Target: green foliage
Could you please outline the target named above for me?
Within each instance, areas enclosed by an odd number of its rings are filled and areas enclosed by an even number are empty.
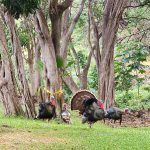
[[[73,59],[71,60],[69,60],[67,64],[66,68],[71,67],[75,62]]]
[[[149,89],[150,89],[150,86],[148,85],[143,85],[141,86],[140,95],[138,95],[137,91],[138,87],[136,86],[132,88],[133,89],[127,92],[123,91],[117,91],[116,94],[116,99],[115,101],[117,106],[121,108],[129,107],[130,108],[137,109],[141,109],[143,105],[145,109],[146,108],[150,108],[150,95],[149,91],[146,90]]]
[[[17,20],[16,21],[16,26],[18,35],[20,40],[21,46],[22,46],[26,47],[30,45],[30,42],[32,45],[32,41],[33,42],[31,38],[35,36],[35,32],[33,27],[34,26],[30,25],[30,23],[24,21],[26,20],[19,19]]]
[[[98,20],[100,21],[102,19],[103,11],[103,1],[98,1],[96,0],[93,5],[93,11],[94,15],[97,19]]]
[[[145,88],[144,86],[144,90],[150,93],[150,86],[146,86]]]
[[[87,18],[87,14],[85,13],[83,13],[79,19],[77,25],[78,28],[84,28],[82,27],[86,24]]]
[[[72,93],[66,84],[63,84],[64,95],[64,99],[65,103],[70,103],[70,101]]]
[[[79,51],[77,54],[79,59],[79,61],[81,68],[84,68],[87,58],[85,55],[84,53],[83,55],[83,51]]]
[[[90,74],[89,72],[89,76],[90,78],[88,80],[89,86],[92,92],[94,92],[98,90],[98,75],[96,65],[94,65],[91,69]]]
[[[130,106],[129,101],[133,100],[134,94],[130,92],[127,93],[127,92],[118,91],[117,90],[116,95],[115,105],[121,108],[129,107],[129,108],[133,106]]]
[[[42,72],[44,69],[44,65],[43,61],[40,60],[36,62],[36,69],[40,70]]]
[[[29,13],[33,14],[36,10],[38,7],[40,3],[40,0],[1,0],[1,2],[9,11],[14,17],[18,19],[20,15],[24,15],[28,16]]]
[[[64,66],[64,61],[62,57],[61,56],[57,56],[56,59],[57,67],[59,68],[63,68]]]
[[[75,61],[70,51],[70,50],[69,48],[67,59],[67,65],[65,67],[66,71],[69,73],[73,72],[74,64],[75,66]]]
[[[141,5],[148,5],[150,8],[150,0],[141,0]]]
[[[125,62],[121,62],[115,61],[114,66],[115,64],[115,77],[116,75],[115,80],[116,90],[128,91],[131,87],[132,85],[133,74],[132,76],[130,68],[127,68],[124,63]]]
[[[128,43],[127,43],[123,45],[119,45],[118,48],[118,52],[115,57],[115,75],[116,89],[118,90],[127,91],[131,88],[133,79],[134,80],[136,80],[138,84],[142,83],[143,79],[138,75],[141,74],[145,73],[144,66],[142,63],[144,61],[146,61],[146,58],[148,54],[147,48],[143,45],[143,43],[135,41],[133,41]]]
[[[29,45],[30,39],[29,35],[25,32],[19,32],[19,37],[21,45],[22,46],[27,46],[28,43]]]

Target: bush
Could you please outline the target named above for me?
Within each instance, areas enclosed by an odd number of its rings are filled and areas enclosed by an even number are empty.
[[[127,107],[131,108],[138,109],[142,108],[144,105],[144,108],[150,108],[150,92],[146,89],[150,86],[144,85],[143,85],[140,90],[139,96],[138,93],[138,89],[139,88],[135,87],[127,93],[126,92],[118,91],[116,93],[116,100],[115,102],[118,107],[123,108]]]

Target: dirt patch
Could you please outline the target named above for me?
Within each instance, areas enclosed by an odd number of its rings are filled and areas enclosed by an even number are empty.
[[[148,110],[136,110],[138,111],[134,111],[129,114],[123,115],[123,120],[121,126],[120,126],[119,121],[116,121],[115,125],[113,122],[114,121],[106,121],[106,125],[107,124],[110,126],[116,128],[114,127],[132,127],[136,128],[141,127],[150,127],[150,111]]]
[[[7,125],[1,125],[0,128],[0,140],[1,138],[1,134],[7,133],[10,132],[14,132],[14,130],[12,130],[12,127]]]
[[[18,130],[15,132],[8,132],[3,133],[0,137],[0,147],[5,147],[5,149],[14,150],[19,150],[20,145],[31,145],[31,144],[35,145],[38,144],[36,145],[40,144],[38,143],[46,145],[51,144],[57,143],[64,144],[68,142],[68,139],[64,139],[55,137],[51,137],[53,138],[47,136],[43,134],[44,135],[36,135],[35,133],[23,131],[18,131]]]
[[[11,128],[11,126],[4,124],[0,126],[6,128]]]

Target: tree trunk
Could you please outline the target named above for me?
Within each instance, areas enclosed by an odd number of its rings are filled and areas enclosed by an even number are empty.
[[[60,44],[61,40],[62,26],[62,16],[65,10],[71,5],[72,1],[73,0],[66,0],[63,2],[59,4],[57,3],[59,2],[55,0],[51,0],[49,4],[49,15],[51,20],[52,28],[52,33],[51,35],[54,48],[56,57],[56,60],[59,56],[60,58]],[[57,68],[59,73],[58,74],[58,79],[59,77],[58,81],[59,79],[60,88],[62,88],[62,79],[61,75],[62,73],[61,68]],[[61,103],[62,101],[61,105],[61,107],[64,100],[63,97],[63,93],[61,97]]]
[[[61,33],[62,27],[61,29],[62,25],[62,16],[65,10],[71,5],[73,0],[66,0],[63,2],[59,4],[58,5],[58,1],[56,0],[50,0],[49,5],[49,15],[51,20],[52,28],[52,35],[51,35],[55,51],[56,56],[60,56],[60,48],[61,34],[62,32]]]
[[[87,86],[88,82],[87,78],[88,76],[88,72],[90,67],[92,55],[92,52],[90,52],[88,57],[86,65],[85,65],[83,70],[81,74],[81,87],[80,85],[81,89],[87,89],[88,87]]]
[[[22,51],[20,43],[16,30],[14,18],[7,12],[6,14],[5,12],[5,19],[7,23],[11,36],[12,45],[14,52],[16,64],[17,71],[19,80],[20,80],[21,85],[22,97],[23,102],[24,100],[26,111],[26,115],[29,117],[35,117],[36,115],[35,109],[32,96],[31,95],[29,87],[25,74],[24,66],[23,61]]]
[[[59,15],[58,10],[55,10],[56,13],[53,12],[53,9],[54,8],[50,9],[52,12],[50,12],[50,16],[52,27],[52,33],[51,35],[55,51],[56,56],[59,56],[60,54],[60,47],[61,33],[61,24],[62,14],[60,14]]]
[[[62,40],[60,48],[60,56],[65,60],[67,60],[67,48],[69,44],[71,36],[73,32],[75,26],[83,10],[84,6],[85,0],[82,0],[79,8],[77,11],[76,15],[74,16],[72,21],[67,31],[65,36],[63,36],[61,40]]]
[[[77,70],[76,68],[76,73],[78,78],[80,82],[80,89],[87,89],[88,88],[87,85],[87,77],[91,62],[92,55],[92,51],[91,50],[87,59],[87,62],[83,68],[82,72],[80,67],[78,55],[75,48],[73,47],[73,43],[72,46],[72,51],[75,58],[76,66]]]
[[[98,26],[97,23],[96,23],[93,15],[92,4],[93,3],[92,0],[89,0],[88,7],[88,16],[89,20],[88,25],[89,23],[88,35],[88,39],[90,47],[92,54],[93,55],[96,62],[97,71],[98,77],[98,98],[100,98],[100,76],[101,72],[100,68],[101,62],[101,58],[100,47],[99,42],[102,35],[102,34],[98,32],[102,30],[97,28],[99,27]]]
[[[62,33],[61,31],[61,37],[64,37],[66,34],[68,30],[69,26],[69,19],[71,12],[71,8],[70,7],[66,10],[65,11],[62,18],[62,27],[61,25],[62,31],[61,29]]]
[[[74,95],[78,90],[79,90],[76,84],[71,76],[67,74],[68,75],[64,75],[63,78],[63,82],[65,82],[65,83]]]
[[[38,42],[35,47],[34,54],[35,54],[34,61],[34,73],[33,78],[34,76],[33,83],[33,95],[37,95],[36,94],[40,86],[40,79],[41,81],[40,74],[40,69],[38,65],[39,61],[40,63],[41,57],[40,46]]]
[[[2,99],[3,104],[5,109],[5,114],[8,115],[24,115],[24,114],[23,110],[21,106],[21,102],[19,102],[19,101],[16,90],[16,84],[15,80],[14,71],[12,64],[12,62],[8,52],[6,37],[3,28],[2,22],[0,19],[0,41],[1,49],[0,54],[2,54],[0,60],[0,95]]]
[[[61,98],[62,94],[58,92],[61,90],[61,85],[60,85],[58,73],[56,61],[56,57],[54,48],[51,37],[50,37],[48,28],[47,23],[47,22],[41,9],[39,9],[36,14],[35,19],[35,27],[37,32],[39,36],[39,40],[42,51],[41,53],[43,62],[44,62],[45,67],[46,71],[46,76],[48,80],[48,82],[46,83],[50,84],[46,86],[50,88],[49,90],[51,91],[52,95],[54,95],[57,101],[57,107],[60,112],[61,110],[61,103],[62,105]],[[59,94],[54,94],[57,93]]]
[[[103,22],[102,39],[102,44],[103,48],[102,49],[100,71],[101,69],[100,80],[100,97],[105,103],[105,108],[107,108],[114,104],[114,68],[113,64],[114,52],[114,47],[116,38],[116,34],[118,30],[119,24],[119,22],[121,18],[125,7],[127,3],[127,1],[125,0],[119,1],[121,0],[107,0],[105,4],[105,6],[103,18]]]
[[[33,96],[34,84],[34,63],[33,58],[34,60],[33,56],[34,58],[33,44],[32,42],[32,44],[28,43],[27,47],[28,55],[27,61],[29,66],[29,72],[31,83],[30,91],[32,96]]]

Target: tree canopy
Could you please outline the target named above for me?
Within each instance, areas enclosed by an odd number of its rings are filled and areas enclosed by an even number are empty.
[[[29,12],[30,13],[32,14],[35,13],[36,9],[38,8],[40,4],[40,0],[1,0],[1,2],[14,17],[18,19],[20,15],[23,15],[28,16]]]

